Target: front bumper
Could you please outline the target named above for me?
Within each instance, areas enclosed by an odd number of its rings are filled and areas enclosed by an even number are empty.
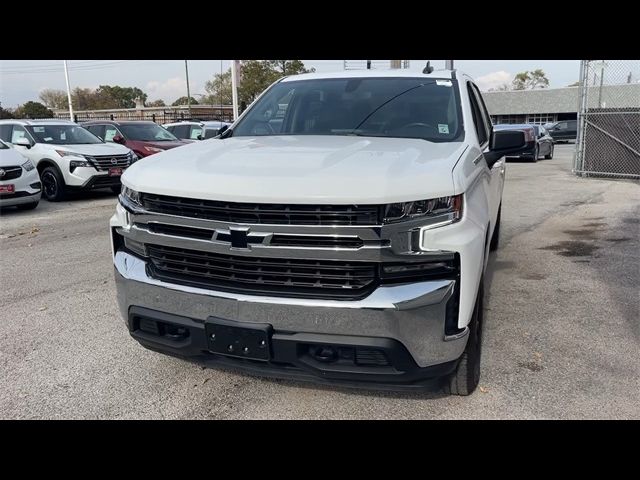
[[[38,172],[35,168],[30,171],[22,170],[20,177],[13,179],[0,182],[0,184],[13,184],[15,188],[15,192],[10,194],[0,193],[0,207],[12,206],[25,204],[36,203],[40,200],[42,188]]]
[[[220,365],[269,376],[354,385],[374,384],[381,388],[388,386],[395,389],[423,387],[425,380],[450,373],[467,344],[468,328],[454,336],[445,337],[445,320],[447,303],[454,293],[455,280],[443,280],[379,287],[368,297],[358,301],[316,300],[235,294],[166,283],[148,276],[145,261],[124,251],[117,251],[114,258],[115,274],[119,308],[132,336],[146,347],[213,366]],[[273,354],[271,361],[266,362],[238,359],[213,354],[208,351],[204,330],[207,319],[213,317],[237,322],[241,327],[243,322],[270,324],[273,328],[272,344]],[[314,344],[374,349],[383,352],[389,365],[369,366],[324,363],[314,360],[305,349]],[[141,330],[136,320],[141,314],[151,320],[182,326],[189,331],[187,339],[170,339]]]

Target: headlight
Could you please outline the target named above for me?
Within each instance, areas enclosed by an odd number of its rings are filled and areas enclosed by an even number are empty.
[[[21,167],[26,171],[30,171],[34,169],[35,167],[31,160],[28,160],[22,164]]]
[[[81,167],[91,167],[92,165],[87,161],[81,161],[71,160],[69,164],[69,170],[72,174],[76,168]]]
[[[385,206],[385,210],[383,223],[387,224],[424,218],[435,217],[442,217],[443,223],[453,223],[460,220],[462,216],[463,199],[462,195],[443,197],[427,200],[390,204]],[[442,224],[438,221],[438,225]]]
[[[81,158],[85,158],[85,155],[73,152],[66,151],[60,150],[54,150],[62,157],[69,156],[73,156]]]
[[[132,164],[138,160],[139,159],[137,155],[132,151],[131,152],[130,150],[129,155],[130,164]]]
[[[140,196],[139,192],[133,190],[123,185],[122,186],[121,195],[126,199],[133,203],[137,205],[140,205]]]
[[[143,146],[143,148],[147,151],[151,153],[156,153],[163,152],[163,149],[158,148],[154,147],[147,146]]]

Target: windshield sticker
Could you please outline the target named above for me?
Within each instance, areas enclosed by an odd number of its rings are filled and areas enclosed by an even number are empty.
[[[449,134],[449,129],[447,124],[438,124],[438,129],[439,133],[444,134]]]
[[[52,137],[46,137],[43,139],[45,142],[49,142],[53,141],[53,138]]]
[[[34,132],[39,133],[43,133],[45,130],[46,129],[42,126],[34,126],[33,128]]]
[[[452,86],[452,82],[449,80],[436,80],[436,84],[439,86],[445,86],[450,87]]]

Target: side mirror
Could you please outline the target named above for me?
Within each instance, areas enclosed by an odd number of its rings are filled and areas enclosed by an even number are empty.
[[[199,135],[195,138],[197,138],[197,140],[202,140],[205,138],[201,135]]]
[[[490,168],[501,158],[506,155],[514,155],[522,152],[531,146],[531,142],[527,142],[523,131],[511,130],[501,130],[493,132],[490,142],[489,151],[484,154],[485,159]]]
[[[15,146],[19,146],[24,147],[28,149],[30,149],[32,145],[28,138],[24,137],[23,137],[19,139],[18,138],[14,144]]]
[[[217,135],[220,135],[230,128],[226,125],[224,125],[218,130]]]
[[[125,138],[120,135],[115,135],[112,139],[113,142],[116,143],[121,144],[125,144]]]

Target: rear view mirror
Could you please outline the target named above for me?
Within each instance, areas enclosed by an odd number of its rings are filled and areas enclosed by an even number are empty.
[[[115,135],[112,139],[112,141],[119,144],[124,144],[125,142],[125,138],[120,135]]]
[[[24,137],[17,139],[14,143],[15,146],[20,146],[30,149],[31,147],[32,146],[30,140],[25,137]]]
[[[490,167],[501,158],[506,155],[514,155],[520,153],[525,150],[530,146],[526,140],[524,131],[515,130],[500,130],[498,131],[494,131],[491,138],[489,151],[484,154],[485,159]]]

